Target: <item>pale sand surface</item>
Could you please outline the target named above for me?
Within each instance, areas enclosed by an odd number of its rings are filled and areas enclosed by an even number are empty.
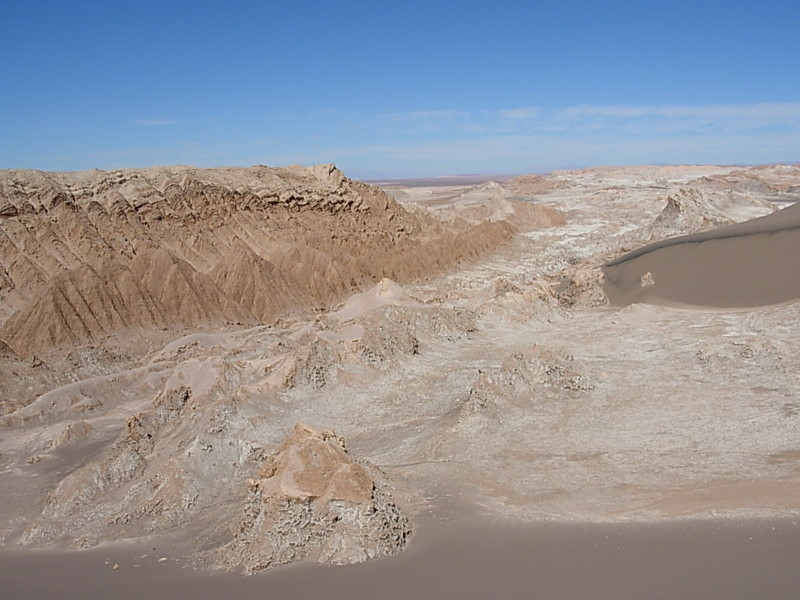
[[[800,263],[795,259],[800,242],[800,204],[795,204],[778,212],[743,223],[700,233],[664,240],[625,255],[604,266],[605,283],[604,290],[612,304],[623,305],[635,302],[729,308],[766,306],[792,301],[800,297]]]
[[[62,600],[94,598],[136,599],[147,598],[191,599],[254,598],[296,600],[318,597],[333,599],[440,599],[503,598],[615,600],[664,599],[790,599],[800,597],[800,570],[796,569],[800,546],[800,527],[797,520],[681,520],[656,523],[498,525],[477,521],[423,526],[411,547],[400,555],[350,567],[290,566],[246,577],[234,574],[204,574],[183,567],[173,559],[158,563],[158,557],[171,556],[168,547],[150,542],[82,551],[0,551],[0,582],[5,600]]]

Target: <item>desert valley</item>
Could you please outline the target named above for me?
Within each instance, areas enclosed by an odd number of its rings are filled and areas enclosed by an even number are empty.
[[[178,167],[68,173],[1,171],[0,182],[0,555],[7,565],[90,557],[80,568],[135,590],[135,573],[174,569],[225,582],[275,582],[276,597],[289,598],[293,573],[311,563],[346,565],[374,562],[372,576],[388,582],[395,563],[401,571],[442,536],[467,553],[462,532],[507,532],[504,543],[486,533],[489,547],[509,549],[509,566],[524,544],[519,532],[540,532],[554,550],[582,526],[596,547],[626,528],[659,524],[722,531],[738,562],[764,574],[747,586],[733,576],[731,585],[744,595],[766,589],[767,582],[800,591],[800,579],[786,561],[800,549],[800,267],[800,165],[607,167],[504,178],[358,182],[331,165],[205,169]],[[733,523],[746,538],[768,535],[776,573],[770,573],[725,525]],[[410,593],[375,587],[385,599]],[[448,597],[433,584],[430,597]]]

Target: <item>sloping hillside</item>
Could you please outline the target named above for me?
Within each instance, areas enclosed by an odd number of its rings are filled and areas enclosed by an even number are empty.
[[[425,215],[406,211],[379,189],[350,180],[330,164],[312,167],[199,169],[175,167],[107,172],[53,173],[8,170],[0,175],[0,339],[23,358],[58,347],[102,339],[119,331],[180,330],[218,324],[250,325],[268,322],[294,309],[321,308],[350,292],[386,276],[404,282],[430,274],[496,247],[512,235],[508,223],[487,223],[472,227],[463,222],[444,225]]]

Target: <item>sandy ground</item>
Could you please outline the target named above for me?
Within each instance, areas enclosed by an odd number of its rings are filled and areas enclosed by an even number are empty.
[[[698,598],[728,600],[789,600],[800,595],[800,572],[795,568],[800,545],[800,526],[796,520],[739,521],[735,520],[670,521],[655,523],[607,524],[543,524],[521,527],[509,523],[463,522],[436,523],[428,518],[411,548],[399,555],[349,567],[300,566],[286,567],[244,578],[234,574],[211,575],[199,573],[170,557],[169,546],[141,543],[79,551],[0,551],[0,579],[3,583],[3,597],[15,600],[82,600],[88,597],[202,599],[261,597],[288,600],[322,597],[334,599],[487,599],[491,598],[553,600],[618,600]]]
[[[37,413],[45,401],[18,412],[0,432],[0,499],[6,515],[2,523],[2,582],[20,598],[85,597],[91,588],[121,597],[150,593],[173,597],[245,597],[255,592],[293,599],[326,592],[330,597],[749,598],[794,598],[800,591],[795,564],[800,546],[800,402],[799,303],[741,308],[605,304],[599,267],[631,251],[673,235],[765,215],[795,199],[798,175],[783,168],[742,173],[722,166],[681,168],[599,169],[493,184],[392,186],[392,193],[410,210],[432,210],[442,220],[506,214],[509,197],[562,212],[566,222],[543,229],[524,230],[496,253],[438,277],[401,287],[385,281],[310,321],[192,335],[168,343],[131,368],[53,390],[48,411],[63,411],[49,421]],[[356,566],[337,568],[294,566],[250,577],[198,574],[187,569],[196,541],[125,542],[129,547],[103,544],[168,525],[146,513],[142,524],[108,525],[128,504],[119,502],[133,487],[101,496],[99,512],[73,512],[69,500],[46,495],[79,465],[102,464],[130,415],[151,406],[154,396],[176,382],[192,387],[195,407],[224,406],[233,430],[221,433],[199,408],[201,431],[155,431],[158,451],[147,457],[143,479],[174,469],[185,481],[205,481],[215,490],[202,511],[180,513],[198,530],[236,512],[246,469],[214,470],[221,443],[233,436],[249,449],[274,448],[297,421],[334,430],[346,439],[349,452],[378,466],[394,484],[397,503],[415,519],[415,536],[402,554]],[[33,525],[63,526],[53,516],[40,520],[41,513],[83,519],[98,548],[77,552],[15,550],[13,546]],[[53,451],[46,445],[76,413],[93,425],[90,434]],[[662,289],[665,279],[651,270],[631,277],[633,289]],[[691,244],[676,243],[629,260],[630,264],[668,248],[681,247],[683,264],[692,264]],[[51,539],[74,545],[85,531],[64,526]],[[680,219],[666,222],[661,216],[673,195],[681,206]],[[734,293],[752,291],[731,260]],[[189,464],[182,453],[186,446],[212,448]],[[107,403],[95,411],[76,412],[95,398]],[[29,571],[63,573],[63,578],[26,577]],[[280,384],[291,368],[297,368],[296,385]],[[752,241],[758,246],[771,235],[762,231]]]
[[[759,307],[795,301],[800,295],[800,263],[792,258],[800,244],[800,205],[795,204],[774,213],[742,223],[697,234],[675,237],[641,248],[610,263],[604,268],[606,294],[613,305],[623,305],[639,302],[700,307],[735,308]]]

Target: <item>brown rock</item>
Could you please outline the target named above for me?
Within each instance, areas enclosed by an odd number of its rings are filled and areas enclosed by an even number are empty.
[[[107,172],[47,173],[32,171],[0,171],[0,257],[3,268],[0,286],[0,339],[25,359],[61,346],[100,340],[124,331],[183,330],[202,326],[253,325],[269,322],[290,311],[323,307],[384,276],[403,282],[436,273],[460,260],[477,257],[511,238],[509,223],[484,223],[474,227],[448,227],[426,214],[408,212],[378,188],[350,180],[331,164],[308,168],[201,169],[177,167]]]
[[[300,560],[311,560],[334,564],[348,564],[395,553],[404,547],[410,532],[408,520],[390,498],[384,476],[376,467],[353,459],[347,452],[341,437],[330,431],[319,431],[298,423],[294,430],[262,466],[259,479],[249,481],[250,496],[233,541],[219,551],[223,562],[233,568],[240,568],[247,574]]]

